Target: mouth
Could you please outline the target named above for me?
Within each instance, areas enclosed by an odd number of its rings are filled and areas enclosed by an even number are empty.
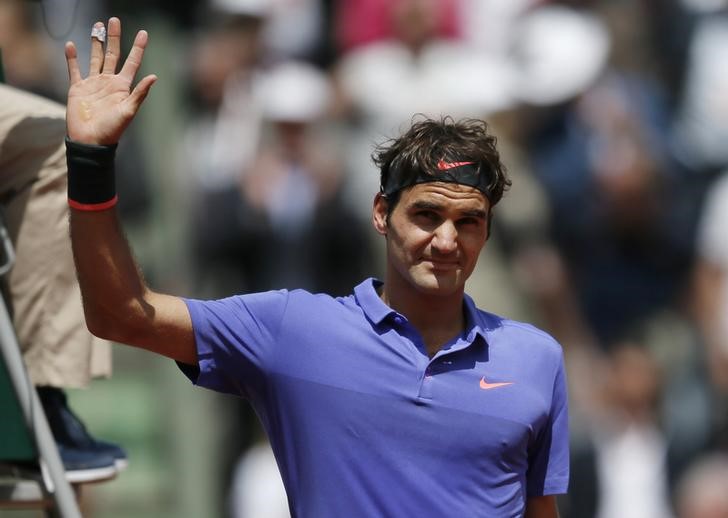
[[[459,268],[460,266],[458,261],[441,260],[427,258],[422,261],[431,265],[432,269],[438,271],[451,271]]]

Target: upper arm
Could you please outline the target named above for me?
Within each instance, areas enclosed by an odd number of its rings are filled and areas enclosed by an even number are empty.
[[[527,498],[525,515],[524,518],[558,518],[558,512],[556,498],[554,495],[547,495],[543,496],[536,496]]]

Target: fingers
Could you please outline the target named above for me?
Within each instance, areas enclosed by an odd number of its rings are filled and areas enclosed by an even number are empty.
[[[92,29],[90,62],[89,67],[89,76],[92,76],[100,74],[102,68],[104,56],[102,36],[105,32],[104,23],[99,21],[95,23]]]
[[[107,34],[108,38],[105,56],[103,60],[103,73],[114,74],[119,60],[120,54],[121,24],[120,20],[115,17],[109,18]]]
[[[78,82],[82,79],[78,63],[77,55],[77,51],[75,45],[70,41],[65,44],[65,54],[67,62],[69,78],[70,84],[72,85]]]
[[[131,83],[133,80],[141,64],[144,52],[148,39],[148,35],[146,31],[140,30],[136,36],[131,50],[119,74],[122,77]]]

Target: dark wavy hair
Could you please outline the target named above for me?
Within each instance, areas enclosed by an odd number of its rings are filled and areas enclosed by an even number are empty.
[[[377,146],[371,158],[380,170],[380,189],[384,193],[384,186],[395,179],[399,185],[410,185],[421,171],[433,176],[436,181],[439,171],[437,165],[440,161],[451,162],[467,161],[477,163],[482,174],[488,174],[487,190],[491,208],[497,204],[511,184],[497,148],[497,138],[489,132],[489,127],[485,121],[477,119],[469,119],[455,120],[448,115],[438,120],[427,118],[414,122],[402,136],[387,141]],[[399,200],[400,190],[387,196],[390,214]],[[398,175],[394,179],[389,175]]]

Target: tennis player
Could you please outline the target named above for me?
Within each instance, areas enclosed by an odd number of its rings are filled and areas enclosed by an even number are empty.
[[[383,280],[367,279],[341,299],[299,290],[247,294],[214,301],[189,300],[152,291],[144,282],[121,230],[115,209],[114,148],[157,78],[149,74],[132,87],[149,35],[140,30],[119,73],[121,21],[114,18],[94,26],[89,76],[81,77],[75,45],[65,47],[70,77],[67,114],[71,236],[88,328],[99,337],[140,347],[176,360],[195,384],[249,399],[269,436],[286,488],[292,517],[557,517],[556,495],[568,489],[567,397],[561,346],[539,329],[479,310],[463,289],[488,238],[493,209],[509,184],[493,138],[482,121],[423,120],[377,150],[374,157],[381,170],[381,191],[374,196],[372,219],[374,228],[386,241],[386,273]]]

